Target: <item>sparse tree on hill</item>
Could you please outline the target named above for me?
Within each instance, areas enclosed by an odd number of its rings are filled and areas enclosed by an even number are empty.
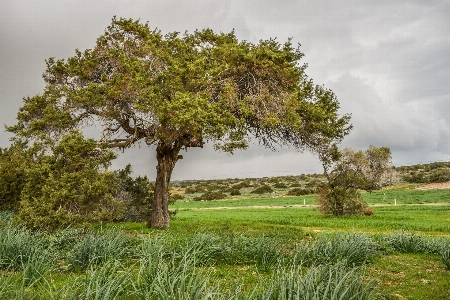
[[[180,150],[192,147],[201,147],[207,142],[213,143],[215,148],[230,153],[237,149],[245,149],[251,139],[257,139],[263,146],[273,148],[279,145],[292,145],[300,150],[317,151],[319,147],[339,143],[351,128],[348,115],[338,116],[339,104],[334,94],[323,87],[314,85],[304,72],[306,66],[299,62],[303,54],[289,41],[281,45],[274,39],[262,41],[256,44],[244,41],[238,41],[234,33],[216,33],[208,29],[185,34],[171,33],[164,35],[144,24],[131,20],[114,18],[112,23],[98,39],[94,48],[83,52],[77,50],[76,55],[65,60],[48,59],[44,79],[47,86],[42,94],[26,98],[17,116],[18,124],[7,128],[19,138],[58,140],[73,129],[94,125],[100,129],[99,141],[108,143],[110,147],[125,149],[140,141],[156,148],[157,172],[151,218],[147,224],[152,227],[168,227],[170,223],[168,208],[169,199],[168,188],[172,172],[177,160],[181,159]]]

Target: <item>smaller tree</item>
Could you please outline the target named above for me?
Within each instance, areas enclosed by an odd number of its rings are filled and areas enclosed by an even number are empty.
[[[115,200],[113,196],[117,188],[117,181],[114,173],[105,171],[115,157],[115,154],[106,148],[106,145],[99,145],[92,139],[86,140],[80,132],[75,131],[63,137],[57,145],[48,147],[42,144],[35,144],[33,147],[36,151],[33,159],[26,171],[26,182],[21,193],[17,221],[33,229],[40,229],[51,230],[73,224],[82,225],[102,221],[112,221],[121,218],[124,208],[123,204]]]
[[[391,159],[391,150],[387,147],[377,147],[371,146],[365,151],[357,151],[349,148],[339,151],[336,147],[327,149],[326,156],[333,159],[323,159],[324,173],[327,183],[324,189],[317,196],[317,201],[319,205],[319,210],[323,213],[337,216],[348,215],[354,215],[373,214],[366,203],[361,196],[360,190],[372,191],[383,187],[392,183],[395,179],[395,171]]]

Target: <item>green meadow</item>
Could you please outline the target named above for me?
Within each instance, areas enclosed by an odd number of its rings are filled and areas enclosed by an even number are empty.
[[[173,212],[171,227],[165,230],[149,229],[142,223],[101,224],[88,230],[69,228],[52,234],[32,232],[12,225],[14,215],[3,213],[0,217],[0,299],[448,299],[450,288],[450,190],[421,191],[402,187],[396,189],[363,194],[376,214],[370,216],[334,217],[321,215],[314,207],[314,196],[287,197],[266,195],[258,198],[241,196],[234,199],[210,201],[179,201],[169,207]],[[396,199],[397,205],[393,205],[391,199]]]

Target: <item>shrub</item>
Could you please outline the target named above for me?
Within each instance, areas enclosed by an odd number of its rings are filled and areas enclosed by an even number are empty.
[[[288,191],[287,195],[292,196],[300,196],[304,195],[313,194],[314,192],[314,190],[310,189],[295,188]]]
[[[26,171],[32,161],[33,153],[32,149],[28,149],[25,142],[16,141],[15,143],[8,148],[0,148],[0,211],[11,210],[17,211],[19,209],[20,195],[24,187],[27,180]]]
[[[239,183],[235,184],[231,186],[231,189],[239,189],[237,190],[244,188],[249,187],[251,186],[249,181],[245,180],[246,181],[242,181]]]
[[[349,189],[339,186],[337,186],[332,189],[328,188],[324,189],[316,195],[316,201],[318,205],[318,210],[326,215],[342,216],[351,215],[366,215],[366,213],[369,209],[368,205],[363,199],[359,191],[355,189],[349,188]]]
[[[114,153],[107,149],[105,144],[100,147],[93,139],[86,140],[80,132],[73,132],[63,137],[57,145],[52,147],[52,154],[48,154],[45,149],[41,149],[37,159],[27,167],[27,181],[21,193],[21,200],[17,218],[18,222],[32,229],[43,229],[51,231],[74,224],[85,225],[102,221],[111,221],[120,219],[124,208],[123,204],[115,200],[113,196],[117,188],[115,173],[104,171],[115,157]]]
[[[285,183],[281,182],[276,182],[274,185],[275,188],[279,188],[282,189],[287,188],[287,185]]]
[[[230,195],[233,196],[241,195],[241,194],[240,190],[236,189],[232,189],[230,192]]]
[[[253,194],[259,194],[272,193],[274,191],[270,186],[266,185],[262,185],[251,192]]]
[[[227,196],[226,194],[219,192],[207,192],[199,196],[194,198],[194,200],[198,200],[196,201],[203,200],[218,200],[226,198]]]
[[[132,170],[130,163],[123,169],[115,172],[117,179],[118,188],[117,189],[114,196],[115,200],[123,204],[125,208],[123,214],[121,221],[141,222],[149,220],[151,215],[151,210],[154,192],[154,184],[150,182],[147,176],[143,177],[139,176],[135,178],[131,177]]]
[[[180,200],[185,199],[183,198],[185,197],[180,194],[170,194],[169,201],[170,203],[174,203],[178,200]]]

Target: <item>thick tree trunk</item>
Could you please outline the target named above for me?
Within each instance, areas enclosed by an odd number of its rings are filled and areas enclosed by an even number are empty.
[[[151,218],[147,225],[148,227],[159,228],[168,228],[170,225],[170,218],[168,209],[169,197],[168,189],[173,169],[177,161],[180,157],[178,155],[181,147],[160,143],[157,147],[157,159],[158,163],[157,167],[157,175],[155,185],[154,198],[152,206],[152,211]]]

